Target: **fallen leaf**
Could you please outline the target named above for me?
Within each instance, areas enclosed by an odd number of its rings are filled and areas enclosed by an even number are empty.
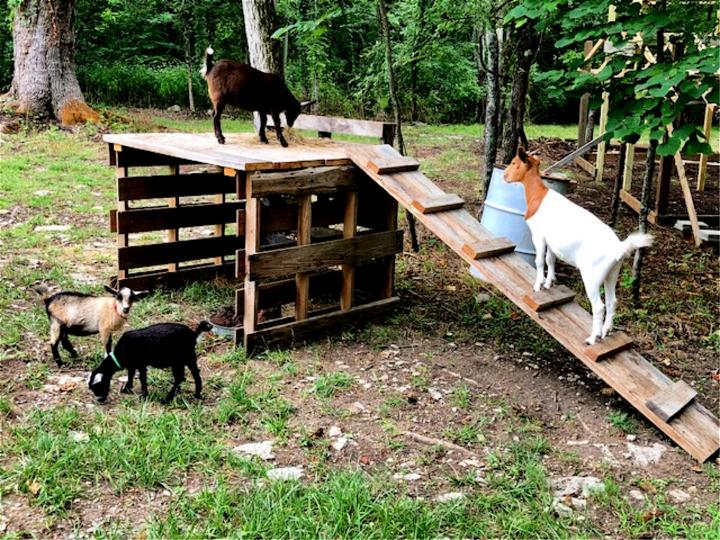
[[[360,460],[361,464],[365,465],[369,465],[370,464],[370,460],[369,456],[364,455],[360,457]]]
[[[663,512],[657,508],[653,508],[645,512],[642,517],[643,521],[647,523],[648,522],[653,521],[662,516]]]
[[[37,481],[33,481],[28,485],[28,489],[32,495],[37,495],[40,491],[42,487]]]
[[[703,472],[703,468],[699,465],[695,464],[697,465],[693,465],[691,468],[692,471],[697,473],[701,473]]]
[[[716,372],[711,375],[711,379],[715,381],[720,382],[720,372]]]
[[[615,395],[615,390],[613,388],[609,387],[605,387],[600,390],[600,394],[604,396],[612,396],[614,393]]]

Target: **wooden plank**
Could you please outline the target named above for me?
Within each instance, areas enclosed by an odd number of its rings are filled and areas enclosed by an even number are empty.
[[[353,166],[338,166],[334,167],[323,167],[306,169],[281,173],[256,173],[250,176],[253,197],[262,197],[279,194],[289,194],[322,193],[333,192],[339,189],[358,189],[363,179],[357,173],[357,168]]]
[[[620,198],[626,205],[639,214],[641,206],[640,201],[630,193],[624,190],[620,190]],[[648,214],[648,221],[654,224],[658,224],[658,214],[654,210],[650,210]]]
[[[525,295],[523,299],[528,306],[535,312],[540,312],[570,302],[574,301],[576,294],[574,291],[563,285],[559,285],[550,289],[542,289],[539,291],[534,291],[530,294]]]
[[[117,233],[117,209],[112,209],[109,211],[110,231],[112,233]]]
[[[118,200],[124,201],[131,200],[156,199],[174,197],[183,197],[209,195],[224,193],[231,193],[235,191],[235,180],[216,173],[201,173],[197,174],[175,174],[164,176],[140,176],[124,178],[118,182]]]
[[[429,197],[413,200],[411,204],[422,214],[429,214],[437,212],[460,209],[464,206],[464,200],[454,194],[446,194],[448,195],[437,197]]]
[[[259,251],[261,239],[261,210],[262,206],[259,199],[250,197],[250,185],[248,182],[247,189],[245,235],[245,264],[243,326],[246,333],[244,345],[247,347],[247,334],[255,331],[258,320],[258,283],[249,275],[249,257],[256,254]]]
[[[358,191],[351,191],[346,193],[343,229],[343,239],[351,239],[356,237],[358,206]],[[340,305],[342,311],[346,311],[353,307],[354,301],[355,275],[355,266],[351,264],[342,264],[342,270],[343,280]]]
[[[671,385],[648,400],[647,405],[654,413],[665,421],[668,422],[679,413],[697,396],[697,392],[685,382],[681,380],[675,382]]]
[[[634,343],[631,337],[623,332],[617,332],[590,346],[585,349],[585,354],[592,362],[599,362],[631,347]]]
[[[596,170],[595,179],[598,183],[603,180],[605,157],[607,142],[603,141],[598,144],[596,163],[595,166]],[[599,133],[605,134],[607,126],[609,103],[609,95],[607,92],[603,92],[603,99],[600,112]]]
[[[119,217],[128,210],[128,205],[127,201],[118,200],[117,205],[115,229],[118,234],[117,235],[116,243],[118,248],[128,247],[128,234],[120,230]],[[128,167],[118,167],[116,170],[116,181],[119,186],[120,180],[128,176]],[[118,280],[122,279],[126,277],[126,271],[121,269],[118,272]],[[118,158],[116,156],[116,163]]]
[[[377,174],[393,174],[401,172],[413,171],[419,169],[420,164],[416,159],[404,157],[393,159],[384,159],[368,162],[367,166],[369,170]]]
[[[541,174],[543,176],[547,175],[552,171],[572,162],[589,151],[597,145],[602,144],[602,140],[605,134],[604,131],[600,130],[601,134],[574,151],[548,166]]]
[[[301,114],[296,120],[293,126],[294,129],[298,129],[329,133],[337,133],[382,138],[385,130],[387,126],[395,127],[393,123],[352,119],[328,116]],[[283,126],[288,126],[283,113],[281,120]],[[268,127],[274,127],[272,120],[268,117]]]
[[[696,187],[697,191],[704,191],[705,187],[707,171],[708,158],[708,154],[701,154],[700,157],[698,167],[698,175]],[[705,109],[703,125],[703,130],[706,140],[709,141],[711,136],[712,121],[714,110],[716,106],[715,104],[707,104]]]
[[[514,251],[516,246],[508,239],[504,237],[498,237],[488,241],[475,242],[471,244],[463,244],[462,248],[462,252],[474,260],[500,255]]]
[[[297,246],[309,246],[311,242],[312,214],[312,195],[307,194],[299,197],[298,202]],[[305,272],[298,272],[295,277],[296,285],[295,319],[299,321],[307,318],[309,307],[309,275]],[[252,264],[250,268],[252,271]]]
[[[370,259],[392,255],[402,251],[402,231],[390,231],[363,235],[349,239],[345,239],[251,254],[247,254],[247,263],[246,272],[253,280],[285,275],[300,272],[308,272],[335,265],[350,264],[359,264]]]
[[[623,174],[622,189],[628,192],[630,191],[633,177],[633,171],[635,152],[635,145],[627,142],[626,147],[626,155],[624,169]]]
[[[118,277],[115,281],[118,287],[128,287],[135,290],[151,290],[158,287],[170,289],[180,288],[191,282],[198,281],[207,281],[219,278],[232,279],[234,274],[234,263],[230,262],[220,267],[210,264],[204,264],[187,267],[180,267],[177,272],[168,272],[164,270],[135,273],[122,278]]]
[[[235,255],[236,251],[244,246],[242,238],[232,236],[203,238],[144,245],[122,247],[118,249],[118,267],[123,270],[127,270],[171,263],[177,263],[212,258],[219,256]]]
[[[222,238],[225,234],[225,222],[216,222],[214,230],[215,237]],[[215,204],[220,205],[224,205],[226,201],[226,196],[223,192],[222,194],[215,195]],[[222,265],[224,261],[222,253],[221,255],[215,257],[214,263],[217,265]],[[230,221],[235,221],[231,219]]]
[[[575,157],[574,163],[579,166],[589,174],[593,177],[595,176],[595,166],[584,158],[582,157]]]
[[[586,356],[587,345],[583,342],[591,330],[592,316],[576,303],[572,302],[541,313],[534,312],[523,302],[523,296],[531,290],[535,279],[535,270],[516,254],[484,259],[477,261],[462,251],[462,245],[494,238],[469,212],[463,210],[426,215],[421,214],[411,206],[411,201],[420,197],[441,194],[442,190],[420,172],[391,175],[376,175],[365,168],[368,160],[397,156],[397,152],[388,146],[357,146],[348,148],[348,156],[379,185],[417,217],[427,228],[461,256],[482,278],[492,284],[600,378],[615,389],[618,393],[666,434],[700,462],[714,456],[720,447],[720,421],[696,400],[687,407],[684,412],[671,423],[664,422],[646,406],[646,401],[673,382],[635,351],[630,349],[620,352],[607,362],[597,362]]]
[[[179,241],[179,228],[172,228],[167,230],[167,242],[171,243]],[[178,195],[168,198],[168,208],[175,208],[179,206],[180,202]],[[169,175],[174,176],[179,176],[179,165],[169,165]],[[168,272],[172,272],[177,271],[177,263],[173,262],[167,266]]]
[[[176,208],[164,207],[133,209],[118,212],[118,233],[123,234],[156,231],[171,228],[193,227],[198,226],[213,225],[221,221],[226,223],[236,221],[237,210],[242,210],[245,205],[244,201],[222,203],[220,204],[205,203],[181,206]]]
[[[311,337],[316,338],[321,336],[332,330],[351,324],[361,324],[390,311],[400,301],[396,296],[351,308],[346,311],[338,311],[308,318],[302,321],[291,322],[244,334],[244,338],[246,349],[249,353],[281,343],[290,345],[299,342]]]
[[[163,166],[178,165],[195,163],[195,162],[154,152],[141,150],[124,146],[120,144],[111,145],[115,151],[116,156],[114,160],[111,160],[112,164],[118,167],[132,167]]]
[[[673,156],[678,175],[686,207],[691,225],[696,246],[700,246],[702,242],[698,221],[691,190],[685,171],[685,169],[680,151]],[[670,136],[674,130],[672,124],[668,124],[667,128]]]

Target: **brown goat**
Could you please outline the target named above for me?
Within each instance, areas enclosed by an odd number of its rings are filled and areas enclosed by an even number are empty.
[[[260,119],[259,136],[260,143],[269,143],[265,132],[267,121],[267,114],[271,115],[279,141],[283,147],[289,146],[282,133],[280,113],[285,113],[288,127],[292,127],[302,108],[311,105],[310,101],[301,103],[293,96],[283,79],[277,75],[260,71],[248,65],[229,60],[223,60],[213,63],[213,49],[208,47],[205,56],[205,64],[201,71],[208,83],[208,94],[212,103],[214,132],[219,144],[225,143],[220,124],[222,113],[227,104],[250,111],[258,111]]]

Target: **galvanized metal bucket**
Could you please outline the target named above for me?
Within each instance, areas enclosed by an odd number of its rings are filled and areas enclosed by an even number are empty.
[[[505,165],[495,165],[490,185],[485,198],[481,220],[481,224],[496,235],[506,237],[516,244],[516,253],[520,254],[528,263],[534,266],[535,252],[529,228],[526,223],[524,217],[527,208],[522,184],[505,182],[503,177]],[[549,188],[564,195],[568,192],[571,182],[565,178],[543,176],[542,179]]]

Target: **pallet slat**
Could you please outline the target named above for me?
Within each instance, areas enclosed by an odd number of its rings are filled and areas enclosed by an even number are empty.
[[[126,234],[155,231],[176,228],[201,226],[232,222],[236,220],[238,210],[244,209],[245,203],[241,201],[221,204],[198,204],[175,207],[162,207],[134,209],[117,212],[117,229],[119,234]]]
[[[420,163],[415,159],[404,157],[397,157],[399,158],[383,159],[375,159],[367,162],[367,168],[371,171],[377,174],[392,174],[400,172],[414,171],[419,169]]]
[[[679,413],[697,396],[697,392],[685,382],[681,380],[675,382],[667,388],[657,394],[652,398],[646,402],[648,407],[652,411],[665,421],[668,422]]]
[[[630,348],[634,343],[631,337],[623,332],[617,332],[590,346],[585,349],[585,354],[591,361],[598,362]]]
[[[252,197],[262,197],[279,194],[290,194],[299,195],[305,193],[318,193],[333,192],[339,189],[358,189],[363,180],[357,173],[357,169],[352,166],[338,166],[334,167],[321,167],[281,173],[256,173],[250,176],[250,180],[252,187]]]
[[[255,280],[285,275],[300,272],[308,272],[331,266],[346,264],[356,265],[375,258],[393,255],[402,251],[402,230],[367,234],[349,239],[345,239],[251,254],[247,254],[247,265],[246,272],[251,280]]]
[[[224,278],[233,279],[235,267],[232,261],[221,266],[217,266],[211,263],[179,268],[176,272],[169,272],[165,269],[163,270],[138,273],[115,279],[113,284],[119,287],[128,287],[135,290],[151,290],[159,286],[172,289],[181,287],[191,282]]]
[[[508,239],[504,237],[498,237],[491,240],[471,243],[467,243],[462,246],[462,251],[474,260],[500,255],[514,251],[516,246]]]
[[[235,192],[235,179],[216,173],[200,173],[198,174],[173,174],[166,176],[140,176],[123,178],[118,180],[118,200],[122,201],[177,197],[211,195]]]
[[[534,291],[530,294],[524,295],[523,300],[533,311],[538,312],[542,311],[570,302],[574,301],[576,294],[574,291],[565,286],[561,285],[548,289],[542,289],[536,292]]]
[[[460,209],[464,206],[464,200],[455,194],[447,194],[447,195],[435,197],[427,197],[413,200],[411,204],[415,208],[422,214],[429,214],[444,211]]]
[[[145,245],[122,247],[118,249],[118,268],[126,270],[170,263],[177,263],[229,255],[234,255],[243,245],[242,238],[231,236],[203,238]]]

